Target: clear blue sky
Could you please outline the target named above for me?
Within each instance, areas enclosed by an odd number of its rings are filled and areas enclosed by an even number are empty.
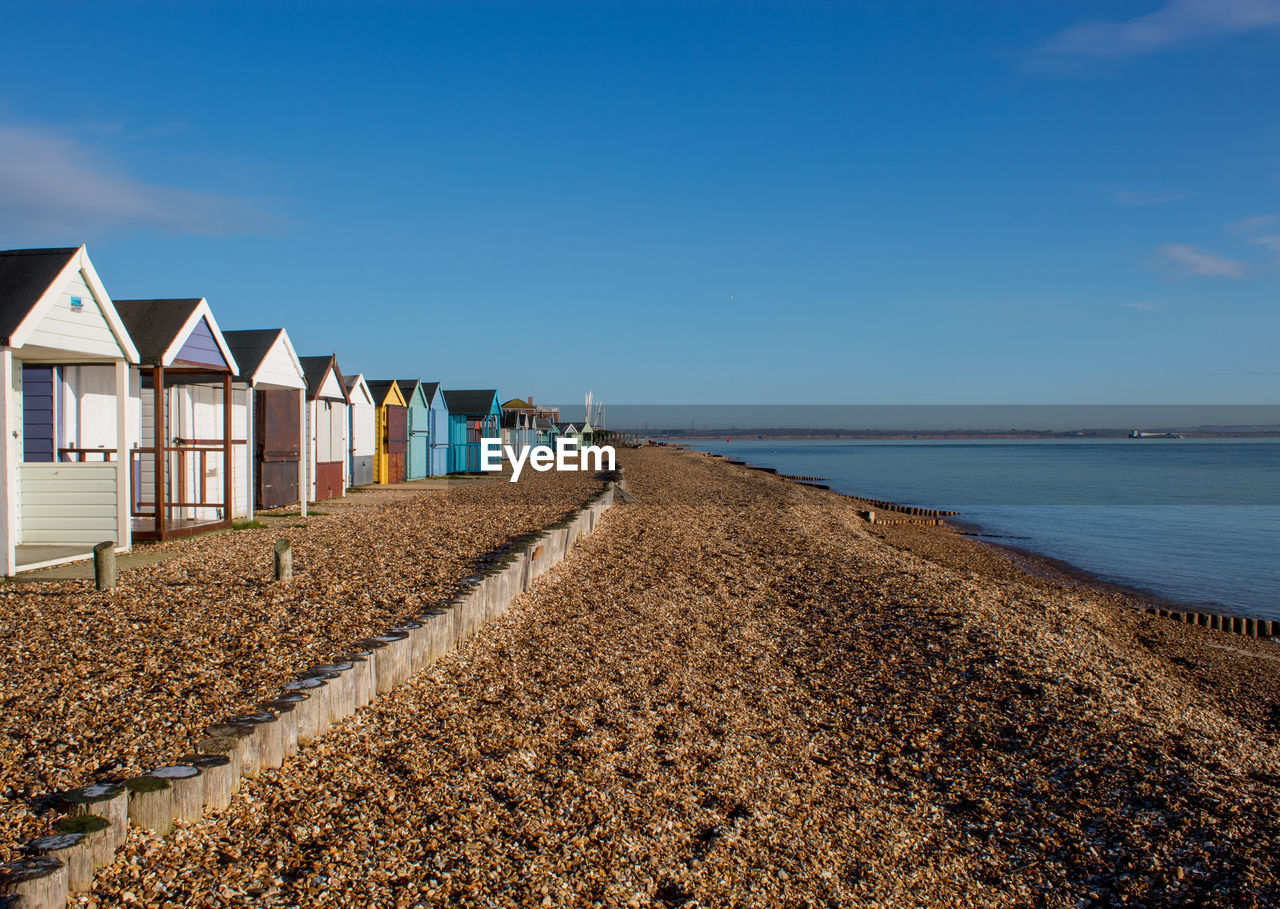
[[[225,329],[286,326],[302,355],[336,351],[347,372],[408,375],[573,403],[589,388],[609,403],[1280,402],[1280,0],[1029,3],[468,3],[6,3],[0,47],[0,248],[87,243],[109,292],[116,296],[207,296]]]

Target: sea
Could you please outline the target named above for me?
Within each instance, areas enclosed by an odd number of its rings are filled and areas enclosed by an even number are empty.
[[[1280,439],[862,440],[730,440],[689,441],[689,446],[777,469],[779,473],[819,477],[835,491],[907,505],[959,511],[958,523],[978,538],[1064,561],[1102,580],[1142,591],[1161,601],[1254,618],[1280,619]]]

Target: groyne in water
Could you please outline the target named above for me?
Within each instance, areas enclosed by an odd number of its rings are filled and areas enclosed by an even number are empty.
[[[834,491],[827,485],[815,482],[819,478],[780,474],[775,469],[754,466],[741,459],[733,459],[711,452],[701,452],[706,456],[734,466],[743,466],[750,470],[766,472],[796,484],[827,491],[875,507],[858,512],[870,523],[880,526],[947,526],[943,518],[960,515],[957,511],[901,505],[890,501]],[[1151,605],[1144,608],[1147,613],[1177,622],[1234,635],[1280,641],[1280,620],[1264,620],[1228,614],[1191,610],[1181,610]],[[688,451],[702,451],[698,449],[684,448]]]

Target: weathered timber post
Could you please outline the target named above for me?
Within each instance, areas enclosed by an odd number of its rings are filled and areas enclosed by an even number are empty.
[[[280,733],[281,753],[282,761],[297,752],[297,726],[298,718],[295,710],[296,704],[295,700],[279,698],[261,702],[257,705],[259,712],[269,712],[276,716]]]
[[[225,808],[230,802],[231,797],[241,784],[242,776],[242,747],[240,739],[207,736],[195,742],[196,754],[187,756],[183,760],[203,768],[206,774],[205,787],[206,806]],[[216,784],[219,778],[216,774],[212,783],[208,777],[211,771],[192,758],[215,757],[225,758],[226,802],[213,801],[221,797]]]
[[[323,679],[307,678],[288,682],[283,686],[281,700],[293,700],[295,704],[295,713],[297,717],[297,742],[300,747],[309,745],[327,730],[327,717],[323,716],[326,710],[324,687]]]
[[[92,885],[94,866],[94,856],[92,846],[81,833],[59,833],[37,838],[24,846],[24,852],[34,857],[46,857],[60,860],[67,867],[68,877],[68,887],[71,892],[82,892],[90,889]]]
[[[233,717],[229,722],[248,727],[251,731],[255,742],[258,755],[258,766],[259,772],[269,769],[278,769],[283,763],[282,737],[277,715],[269,711],[265,711]]]
[[[172,820],[194,821],[200,819],[203,813],[204,792],[200,769],[193,765],[180,764],[156,768],[148,776],[166,780],[171,785],[172,812]]]
[[[60,794],[59,800],[68,814],[74,817],[88,815],[99,816],[108,821],[110,848],[112,854],[124,844],[127,835],[128,817],[127,793],[122,785],[114,783],[97,783]]]
[[[30,857],[0,865],[0,895],[19,898],[22,909],[64,909],[69,897],[69,875],[67,867],[59,860],[51,857]]]
[[[111,589],[115,586],[117,578],[117,568],[115,548],[115,543],[111,541],[104,541],[94,546],[93,553],[95,584],[97,590]]]
[[[165,836],[172,830],[173,814],[172,790],[168,781],[157,777],[142,775],[128,780],[125,785],[128,795],[128,818],[136,826],[152,830],[161,836]]]
[[[281,539],[274,545],[274,564],[275,578],[277,582],[286,582],[292,579],[292,562],[291,545],[288,540]]]
[[[206,729],[206,735],[215,739],[226,739],[235,743],[237,756],[232,760],[238,768],[238,776],[256,780],[261,768],[261,753],[259,743],[254,728],[243,723],[233,720],[212,725]],[[202,752],[209,750],[198,742],[197,749]],[[223,753],[231,756],[230,751],[217,751],[213,753]]]
[[[352,663],[351,675],[353,679],[354,703],[354,709],[358,710],[368,704],[372,699],[376,691],[376,681],[374,673],[374,660],[372,650],[358,648],[347,655],[340,657],[341,661]]]
[[[80,815],[61,819],[55,826],[55,831],[64,834],[78,834],[91,855],[93,871],[113,863],[115,853],[110,822],[105,818],[95,815]]]
[[[368,639],[374,651],[377,694],[385,694],[390,692],[407,678],[409,665],[408,634],[391,632]]]
[[[200,772],[201,789],[203,806],[208,809],[223,810],[229,806],[238,778],[234,775],[231,758],[225,754],[189,754],[178,759],[180,763],[198,768]]]

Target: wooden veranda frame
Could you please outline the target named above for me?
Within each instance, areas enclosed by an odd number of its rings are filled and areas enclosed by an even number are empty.
[[[131,517],[144,519],[154,518],[152,529],[134,529],[134,539],[161,541],[231,527],[234,495],[232,472],[232,374],[228,371],[205,368],[170,367],[156,366],[140,368],[140,373],[151,375],[154,400],[153,445],[134,449],[140,457],[150,454],[153,466],[153,503],[140,502],[141,490],[137,489],[131,497]],[[183,377],[221,377],[223,390],[223,436],[221,440],[197,439],[183,440],[183,445],[167,444],[166,430],[169,420],[165,382],[166,376]],[[197,451],[201,467],[201,484],[197,502],[169,501],[166,496],[167,464],[169,454],[184,454]],[[204,470],[209,454],[222,453],[223,465],[222,502],[204,502]],[[202,508],[221,509],[222,519],[190,522],[177,527],[169,513],[176,508]],[[184,458],[178,457],[179,488],[185,494]],[[154,513],[148,513],[141,510],[147,504],[153,505]]]

